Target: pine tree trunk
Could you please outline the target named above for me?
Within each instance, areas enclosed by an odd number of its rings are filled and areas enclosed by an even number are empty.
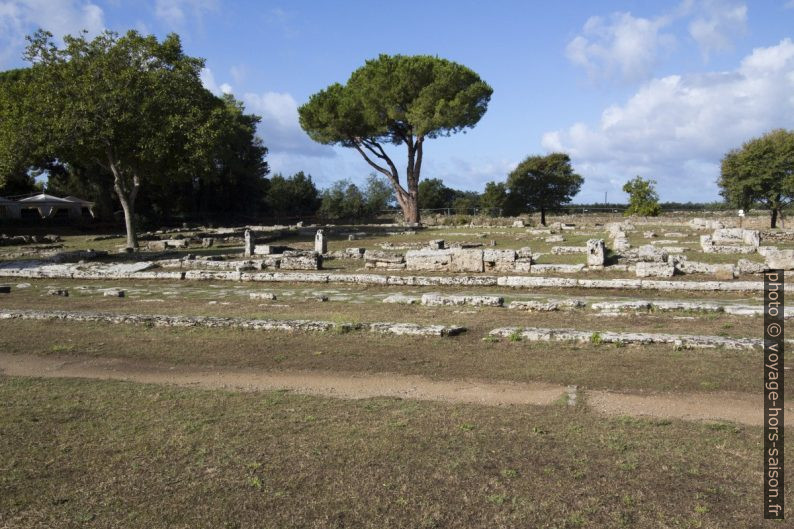
[[[546,217],[545,212],[546,214],[545,208],[541,208],[540,213],[541,211],[541,225],[546,226]]]
[[[119,197],[122,207],[124,213],[127,242],[126,246],[128,250],[133,250],[138,248],[138,243],[135,222],[133,206],[123,194],[119,193]]]
[[[778,212],[778,208],[774,207],[772,208],[771,217],[771,228],[776,228],[777,226]]]

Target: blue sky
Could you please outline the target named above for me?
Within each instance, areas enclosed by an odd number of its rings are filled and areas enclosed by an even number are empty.
[[[25,35],[42,26],[58,36],[86,29],[93,35],[105,28],[121,32],[131,28],[162,37],[170,32],[180,33],[186,53],[206,59],[205,85],[215,92],[230,91],[264,119],[259,132],[270,151],[268,158],[273,172],[307,171],[323,187],[342,177],[361,183],[371,170],[355,151],[314,144],[297,126],[297,107],[329,83],[346,81],[352,71],[380,53],[431,54],[457,61],[477,71],[495,90],[487,113],[476,127],[463,134],[427,142],[422,177],[443,179],[450,187],[481,191],[488,180],[501,181],[525,156],[555,151],[568,152],[585,183],[575,202],[624,199],[622,184],[637,174],[657,180],[662,200],[693,201],[718,199],[719,160],[726,151],[772,128],[794,128],[794,0],[734,1],[730,0],[525,2],[521,1],[338,2],[194,0],[0,0],[0,69],[20,67]],[[395,160],[404,164],[402,149],[393,151]]]

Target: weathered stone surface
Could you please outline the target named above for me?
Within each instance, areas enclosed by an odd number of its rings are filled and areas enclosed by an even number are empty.
[[[103,296],[106,297],[117,297],[121,298],[126,297],[126,291],[125,291],[121,289],[117,289],[111,288],[112,289],[107,289],[103,291]]]
[[[517,228],[521,228],[525,227],[525,224],[523,220],[515,220],[512,225],[512,227]]]
[[[284,253],[280,260],[279,268],[285,270],[318,270],[322,268],[322,258],[320,254],[304,255],[299,255],[291,256]]]
[[[401,294],[394,294],[387,297],[383,299],[383,303],[396,304],[416,304],[420,303],[420,298],[412,296],[408,296]]]
[[[327,238],[323,230],[321,229],[316,232],[315,236],[315,240],[314,251],[321,255],[327,253],[328,249],[328,243]]]
[[[555,255],[583,254],[587,253],[587,248],[580,246],[553,246],[551,249],[551,253]]]
[[[605,244],[603,239],[589,239],[586,244],[587,264],[588,267],[603,267],[605,263]]]
[[[205,237],[201,239],[203,248],[209,248],[214,246],[215,240],[214,238],[210,237]]]
[[[356,259],[360,259],[364,257],[366,249],[362,247],[349,247],[344,250],[345,257]]]
[[[583,264],[533,264],[530,272],[534,274],[557,273],[577,273],[583,271],[586,266]]]
[[[647,262],[637,262],[635,270],[636,276],[641,278],[648,277],[672,277],[675,272],[675,268],[672,264]]]
[[[255,243],[255,239],[250,229],[246,229],[244,232],[244,257],[251,257],[254,253]]]
[[[771,269],[794,270],[794,250],[779,250],[775,252],[768,253],[766,257],[766,265]]]
[[[502,337],[519,336],[523,339],[531,341],[565,341],[634,344],[670,344],[678,347],[691,348],[708,348],[723,347],[731,349],[754,349],[763,347],[762,340],[750,338],[729,338],[718,336],[688,335],[680,335],[656,333],[630,333],[603,331],[583,331],[565,328],[554,329],[548,328],[528,328],[507,327],[492,330],[488,335]]]
[[[515,268],[517,254],[515,250],[501,250],[487,249],[483,251],[483,267],[485,271],[513,271]]]
[[[411,323],[399,323],[378,322],[374,323],[365,324],[371,332],[386,333],[398,335],[440,336],[454,336],[465,332],[466,328],[461,326],[426,325],[422,325]]]
[[[568,309],[580,308],[586,305],[583,301],[575,299],[571,300],[539,301],[533,300],[514,301],[509,304],[509,309],[523,310],[533,312],[547,312]]]
[[[452,250],[449,268],[451,272],[484,272],[483,250],[465,249],[461,249],[459,250]]]
[[[682,261],[676,261],[675,268],[682,273],[687,274],[721,274],[727,279],[733,279],[735,272],[735,266],[731,264],[715,264],[684,260]]]
[[[550,243],[555,243],[564,242],[565,240],[564,236],[562,235],[553,235],[545,238],[545,242]]]
[[[169,240],[161,241],[166,243],[166,248],[188,248],[189,244],[189,239],[170,239]]]
[[[405,260],[407,269],[412,270],[439,271],[448,270],[451,260],[451,250],[434,250],[424,249],[422,250],[410,250],[405,253]]]
[[[737,263],[737,268],[740,274],[760,274],[767,268],[764,263],[757,262],[751,261],[747,259],[739,259]]]
[[[652,245],[644,245],[639,247],[638,252],[638,262],[659,263],[666,263],[669,256],[667,252]]]
[[[723,306],[714,303],[704,302],[672,301],[658,300],[651,302],[651,308],[655,311],[681,311],[704,312],[723,312]]]
[[[70,292],[66,289],[48,289],[46,294],[53,296],[57,296],[68,297]]]
[[[577,279],[539,277],[513,276],[502,276],[497,278],[497,285],[501,286],[525,288],[544,287],[575,287],[577,284]]]
[[[638,300],[636,301],[602,302],[593,303],[590,307],[594,310],[609,312],[640,311],[648,311],[651,307],[650,301]]]
[[[711,230],[720,229],[724,227],[721,221],[716,220],[712,220],[700,218],[693,218],[689,223],[690,227],[694,229],[703,230]]]
[[[152,251],[165,251],[168,247],[168,241],[162,240],[157,240],[153,241],[147,241],[147,250]]]
[[[422,305],[432,306],[445,305],[463,305],[499,307],[503,305],[504,299],[499,296],[456,295],[445,295],[434,293],[422,294],[421,301]]]
[[[275,294],[268,292],[249,292],[249,298],[253,300],[266,300],[273,301],[277,300],[277,296]]]
[[[435,250],[441,250],[445,249],[445,241],[442,239],[437,239],[435,240],[431,240],[428,245],[430,249]]]

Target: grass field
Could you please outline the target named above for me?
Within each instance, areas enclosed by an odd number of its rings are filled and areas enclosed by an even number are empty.
[[[721,423],[701,424],[592,416],[586,409],[562,406],[493,408],[385,399],[349,401],[270,393],[230,393],[113,382],[0,378],[0,499],[0,527],[175,527],[265,527],[404,527],[487,528],[510,527],[565,528],[744,528],[760,527],[760,430]]]

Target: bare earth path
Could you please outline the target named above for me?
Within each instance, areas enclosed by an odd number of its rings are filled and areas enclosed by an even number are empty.
[[[464,380],[437,381],[425,377],[390,374],[379,375],[306,371],[271,372],[256,370],[238,370],[225,368],[173,366],[135,362],[122,359],[81,357],[77,356],[49,357],[0,353],[0,371],[7,375],[52,378],[84,378],[175,385],[189,387],[246,391],[287,390],[302,394],[351,399],[384,397],[492,405],[548,405],[557,401],[567,393],[564,386],[542,383],[487,382]],[[760,394],[725,393],[630,394],[605,391],[587,391],[586,403],[599,413],[611,416],[617,415],[644,416],[690,420],[724,420],[755,426],[762,424],[762,403]],[[794,411],[794,406],[786,406],[788,412]]]

